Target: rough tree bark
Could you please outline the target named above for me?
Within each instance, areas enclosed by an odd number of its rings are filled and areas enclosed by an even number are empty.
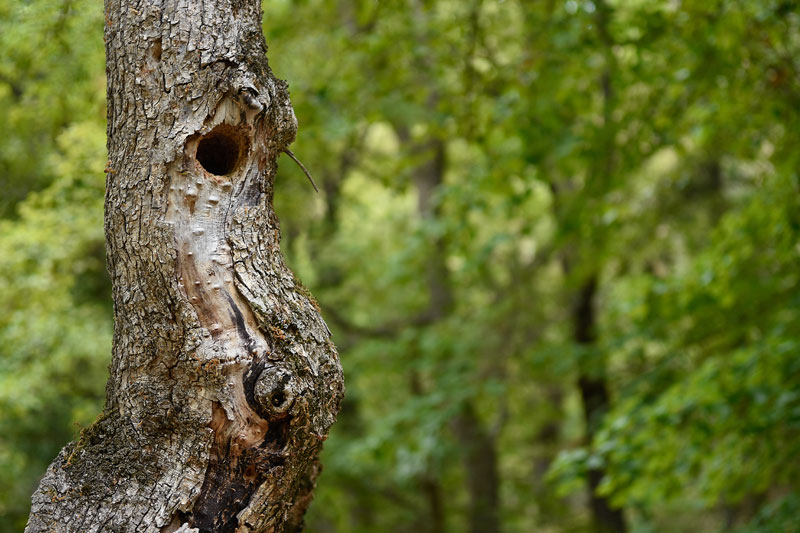
[[[104,412],[76,441],[66,446],[51,465],[35,493],[27,532],[299,531],[320,469],[316,457],[338,410],[343,392],[341,367],[328,330],[315,303],[285,265],[279,249],[280,233],[272,202],[277,155],[295,138],[296,123],[285,83],[275,78],[268,65],[262,32],[260,0],[106,0],[106,35],[108,85],[108,162],[105,224],[108,266],[113,285],[115,322],[113,356]]]

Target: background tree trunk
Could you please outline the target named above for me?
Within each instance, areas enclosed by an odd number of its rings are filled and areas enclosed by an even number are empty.
[[[339,408],[343,392],[341,367],[328,330],[313,299],[285,266],[279,247],[280,231],[272,206],[276,157],[295,138],[296,124],[285,83],[274,77],[266,60],[259,0],[211,0],[201,3],[179,1],[107,0],[105,33],[108,83],[108,162],[105,224],[108,266],[113,285],[115,323],[113,355],[105,410],[77,441],[66,446],[52,464],[35,493],[27,531],[299,531],[319,469],[316,457]]]
[[[471,533],[496,533],[500,531],[500,516],[499,481],[495,436],[488,431],[476,413],[472,404],[474,400],[468,400],[451,423],[457,439],[461,442],[465,452],[463,458],[469,498],[468,528]],[[447,161],[445,143],[440,139],[432,139],[423,148],[431,152],[430,158],[418,168],[414,175],[414,181],[417,191],[419,216],[424,220],[435,222],[442,217],[440,201],[435,196],[444,182]],[[443,320],[452,312],[455,302],[450,275],[446,263],[447,242],[444,236],[437,236],[425,263],[427,285],[430,300],[427,311],[427,319],[432,323]],[[431,498],[434,531],[444,531],[444,520],[438,498]],[[416,395],[422,392],[419,386]]]
[[[605,373],[606,365],[604,360],[600,359],[588,364],[583,364],[579,370],[578,383],[586,427],[586,443],[591,445],[610,403],[610,397]],[[574,339],[577,344],[592,349],[596,344],[596,318],[595,301],[597,290],[597,276],[593,273],[582,285],[578,293],[573,312]],[[623,511],[612,507],[605,497],[598,495],[597,491],[606,472],[602,467],[588,469],[589,496],[595,531],[599,533],[623,533],[627,531]]]

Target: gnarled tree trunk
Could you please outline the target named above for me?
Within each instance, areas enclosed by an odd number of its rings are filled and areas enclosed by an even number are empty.
[[[115,319],[113,359],[102,416],[56,457],[35,493],[27,531],[121,532],[226,531],[299,531],[319,470],[316,457],[339,408],[343,392],[341,368],[328,330],[315,303],[284,264],[279,248],[280,230],[272,206],[276,157],[295,138],[296,124],[285,83],[271,75],[262,34],[260,0],[106,0],[106,44],[107,51],[109,156],[105,216],[108,266],[112,278]]]

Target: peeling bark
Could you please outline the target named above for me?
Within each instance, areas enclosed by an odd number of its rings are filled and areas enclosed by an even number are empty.
[[[108,162],[105,222],[108,266],[112,281],[115,317],[113,355],[104,411],[77,441],[66,446],[51,465],[35,493],[27,531],[88,532],[212,532],[300,531],[320,468],[316,457],[339,408],[343,392],[341,366],[315,302],[285,265],[279,248],[280,230],[272,205],[277,155],[294,140],[297,127],[285,82],[274,78],[266,59],[259,0],[106,0],[106,37],[108,86]]]

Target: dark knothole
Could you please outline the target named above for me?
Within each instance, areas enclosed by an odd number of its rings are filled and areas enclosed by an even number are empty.
[[[251,389],[252,399],[248,399],[256,412],[265,419],[271,422],[285,418],[294,402],[296,386],[291,373],[287,370],[272,366],[267,366],[260,374],[253,384]],[[245,382],[246,395],[248,386]]]
[[[207,172],[215,175],[222,176],[229,174],[236,169],[243,151],[243,138],[235,128],[224,124],[216,127],[206,135],[201,138],[198,144],[196,155],[197,160]]]
[[[272,395],[272,404],[275,408],[279,407],[283,404],[285,400],[285,396],[282,391],[280,391]]]

